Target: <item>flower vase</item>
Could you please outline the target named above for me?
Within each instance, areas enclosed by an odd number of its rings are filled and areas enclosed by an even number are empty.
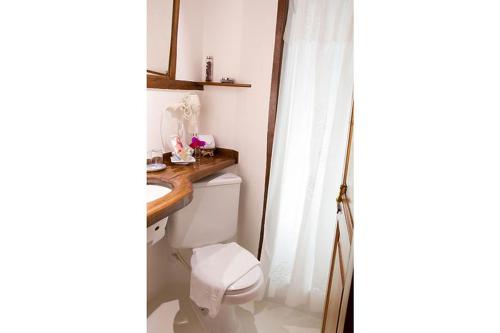
[[[197,161],[200,161],[201,159],[201,149],[198,147],[194,149],[194,156]]]

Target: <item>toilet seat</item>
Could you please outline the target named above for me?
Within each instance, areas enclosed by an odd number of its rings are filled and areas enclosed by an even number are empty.
[[[260,265],[254,267],[247,273],[228,287],[224,295],[235,296],[241,294],[245,294],[260,286],[261,282],[262,284],[263,274]],[[214,244],[214,245],[206,247],[203,252],[193,256],[191,260],[191,264],[194,269],[198,261],[207,257],[217,251],[221,247],[226,245],[224,244]]]
[[[260,266],[256,266],[238,280],[229,286],[225,293],[227,295],[232,295],[246,292],[254,287],[259,283],[262,277],[262,271]]]

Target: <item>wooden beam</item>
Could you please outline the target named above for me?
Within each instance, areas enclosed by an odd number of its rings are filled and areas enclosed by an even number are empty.
[[[284,44],[284,34],[288,12],[289,0],[278,0],[277,18],[275,36],[275,43],[273,61],[272,76],[270,98],[268,118],[267,147],[265,183],[263,209],[261,224],[260,237],[258,253],[258,259],[260,259],[262,250],[267,203],[270,169],[271,163],[276,120],[278,103],[279,90],[281,69]]]
[[[180,0],[173,0],[173,5],[171,35],[171,39],[169,59],[169,66],[167,75],[171,80],[175,80],[176,76],[176,72],[177,50],[178,30],[179,20],[180,4]]]

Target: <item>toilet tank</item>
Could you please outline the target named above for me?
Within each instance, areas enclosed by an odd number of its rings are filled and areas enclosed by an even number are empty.
[[[237,228],[240,185],[242,181],[240,177],[231,173],[219,173],[203,179],[197,182],[193,183],[193,198],[190,204],[171,215],[168,220],[166,231],[166,238],[171,247],[180,249],[185,248],[193,248],[225,241],[230,239],[236,234]]]

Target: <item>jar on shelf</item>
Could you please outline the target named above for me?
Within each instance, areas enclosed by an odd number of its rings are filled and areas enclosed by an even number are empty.
[[[213,60],[212,56],[208,56],[206,57],[205,76],[205,81],[208,82],[212,82],[213,80]]]

